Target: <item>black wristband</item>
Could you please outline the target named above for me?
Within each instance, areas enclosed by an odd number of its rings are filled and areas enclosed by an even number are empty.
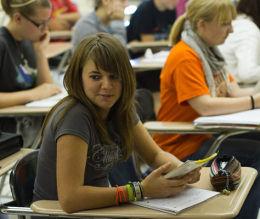
[[[250,95],[251,100],[251,104],[252,108],[250,109],[255,109],[255,101],[252,95]]]

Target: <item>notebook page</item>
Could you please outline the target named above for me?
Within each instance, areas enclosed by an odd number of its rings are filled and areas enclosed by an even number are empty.
[[[215,125],[223,124],[227,124],[233,125],[231,124],[237,125],[241,124],[242,125],[260,125],[260,109],[253,109],[255,110],[250,110],[241,112],[224,115],[214,116],[210,116],[200,117],[194,120],[194,122],[193,122],[196,126],[203,125],[212,124],[210,125],[217,124]]]
[[[175,196],[170,198],[156,199],[147,199],[142,201],[132,202],[134,204],[144,207],[169,213],[174,214],[176,214],[183,210],[200,203],[205,201],[219,194],[219,192],[218,192],[202,189],[191,187],[189,187],[179,194]]]
[[[67,93],[66,92],[62,92],[62,93],[57,94],[48,98],[43,99],[36,101],[31,102],[26,104],[27,107],[52,107],[60,100],[66,96],[67,96]]]

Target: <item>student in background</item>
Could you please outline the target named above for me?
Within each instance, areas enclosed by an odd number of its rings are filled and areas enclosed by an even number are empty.
[[[76,5],[70,0],[51,0],[52,6],[52,17],[49,23],[49,28],[51,31],[70,30],[71,30],[74,25],[80,17],[80,14]]]
[[[231,75],[227,74],[224,67],[225,61],[216,47],[224,42],[229,33],[232,32],[231,20],[236,17],[236,11],[233,4],[230,0],[190,0],[188,1],[186,14],[180,17],[175,23],[170,37],[174,46],[171,50],[161,74],[161,89],[160,98],[161,106],[158,113],[157,119],[160,121],[176,121],[191,122],[199,116],[219,115],[248,110],[255,108],[260,108],[260,94],[255,92],[252,88],[244,89],[240,88]],[[189,159],[198,159],[205,156],[214,139],[206,135],[155,135],[154,140],[160,145],[162,149],[171,153],[180,159],[184,160]],[[246,138],[248,136],[239,136],[236,138],[228,139],[221,144],[219,155],[225,154],[234,155],[242,164],[242,166],[250,166],[260,170],[260,141]],[[240,213],[239,218],[256,218],[260,204],[260,181],[258,177]],[[255,139],[259,138],[256,134]]]
[[[95,10],[89,14],[83,17],[76,23],[75,30],[72,37],[72,41],[74,48],[79,44],[81,40],[90,35],[100,32],[110,33],[121,41],[126,46],[126,33],[124,25],[124,10],[127,4],[128,0],[94,0],[95,6]]]
[[[232,23],[233,29],[233,33],[229,34],[224,44],[218,47],[220,50],[224,57],[227,64],[227,70],[232,73],[238,82],[245,83],[257,83],[260,79],[260,0],[240,0],[237,5],[237,9],[238,15],[236,19]]]
[[[0,83],[0,108],[26,104],[28,102],[45,98],[60,92],[60,90],[53,82],[46,57],[45,58],[44,50],[47,45],[49,40],[48,23],[51,13],[51,3],[47,0],[1,0],[2,7],[6,14],[10,15],[10,20],[6,27],[0,27],[0,74],[1,78]],[[1,130],[15,132],[16,130],[16,123],[14,119],[6,118],[1,118],[0,121]]]
[[[131,17],[129,26],[127,26],[127,40],[129,44],[136,41],[146,42],[150,41],[164,40],[168,39],[170,29],[176,18],[176,12],[175,8],[179,0],[146,0],[140,4],[135,12]],[[142,72],[136,75],[137,79],[137,86],[141,88],[146,88],[152,91],[159,91],[159,80],[160,70],[151,70],[149,71]],[[131,58],[136,58],[140,57],[144,55],[145,51],[141,50],[132,50],[129,51]]]
[[[128,42],[135,41],[149,41],[164,40],[168,38],[169,33],[170,29],[176,18],[176,12],[175,7],[179,0],[147,0],[140,4],[135,12],[131,17],[129,26],[127,28],[127,38]]]
[[[186,5],[188,1],[189,0],[179,0],[177,5],[176,6],[176,16],[178,17],[183,14],[184,14],[186,9]]]
[[[47,117],[44,126],[38,162],[37,173],[34,190],[34,200],[58,200],[63,210],[70,213],[82,210],[110,206],[134,200],[135,195],[139,201],[143,197],[165,197],[172,196],[183,190],[186,184],[199,181],[199,169],[181,178],[168,180],[162,175],[182,163],[172,155],[163,151],[157,146],[141,123],[135,111],[134,102],[135,84],[134,73],[129,60],[127,52],[120,42],[109,34],[99,33],[99,34],[86,38],[81,42],[75,51],[69,66],[65,74],[64,83],[69,95],[55,106]],[[127,158],[132,152],[136,152],[148,163],[156,169],[141,182],[134,183],[135,187],[131,187],[132,183],[118,187],[109,187],[107,175],[113,166]],[[122,201],[116,201],[116,197],[121,192]],[[136,196],[133,191],[139,192]]]

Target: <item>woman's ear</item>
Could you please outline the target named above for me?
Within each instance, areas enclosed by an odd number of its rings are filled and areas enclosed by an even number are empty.
[[[22,15],[18,12],[16,12],[12,15],[12,19],[15,23],[20,24],[22,19]]]
[[[199,19],[196,25],[196,27],[197,29],[202,28],[204,28],[205,22],[204,20],[200,19]]]
[[[197,23],[195,29],[196,27],[196,31],[200,36],[200,32],[201,34],[204,30],[205,26],[205,21],[201,19],[199,19]]]

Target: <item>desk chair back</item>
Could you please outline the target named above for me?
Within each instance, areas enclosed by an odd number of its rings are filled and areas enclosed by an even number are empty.
[[[154,108],[154,104],[153,95],[151,91],[147,89],[142,88],[136,90],[135,98],[136,102],[136,110],[139,117],[142,122],[151,121],[157,120],[156,119],[156,117]]]
[[[26,155],[26,156],[19,160],[13,168],[10,175],[10,185],[13,198],[17,205],[25,207],[30,206],[31,203],[33,198],[34,181],[35,181],[37,162],[38,154],[38,150],[37,150],[30,153]]]

